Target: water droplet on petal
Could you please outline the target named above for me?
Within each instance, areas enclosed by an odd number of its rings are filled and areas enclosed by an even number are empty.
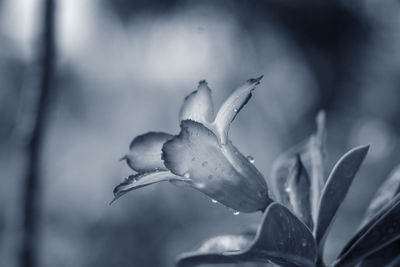
[[[291,193],[291,188],[290,187],[286,187],[285,190],[285,191],[289,193],[290,191]]]
[[[235,215],[236,216],[240,214],[240,212],[235,210],[234,212],[233,210],[233,215]]]
[[[186,179],[190,178],[190,174],[191,173],[188,172],[184,173],[184,178],[188,178]]]
[[[253,164],[254,164],[255,161],[253,157],[249,155],[250,156],[247,156],[248,161]]]
[[[211,199],[212,203],[218,203],[218,201],[214,199]]]
[[[234,108],[236,109],[232,110],[236,113],[238,112],[238,109]]]
[[[302,241],[302,246],[305,247],[307,246],[307,242],[304,238]]]

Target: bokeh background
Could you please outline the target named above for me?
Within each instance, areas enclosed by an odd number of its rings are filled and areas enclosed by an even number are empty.
[[[367,143],[371,144],[370,152],[337,216],[327,247],[326,260],[331,261],[354,232],[373,193],[394,166],[400,162],[399,136],[400,132],[400,2],[394,0],[314,1],[283,0],[246,1],[116,0],[55,0],[55,72],[40,165],[40,186],[36,194],[40,204],[37,256],[40,266],[116,266],[155,267],[173,266],[176,255],[194,248],[204,239],[219,234],[238,233],[257,224],[262,214],[242,214],[235,216],[227,209],[194,190],[163,183],[137,190],[109,206],[113,187],[132,171],[117,160],[127,151],[129,143],[136,135],[155,130],[175,133],[179,131],[178,112],[184,96],[195,90],[198,80],[206,79],[213,90],[214,104],[218,107],[234,88],[249,78],[265,75],[254,96],[236,119],[231,129],[231,139],[244,154],[253,156],[257,166],[268,179],[272,161],[279,153],[307,137],[315,129],[314,117],[320,108],[327,110],[328,126],[328,171],[341,155],[353,146]],[[35,118],[38,89],[38,53],[43,45],[40,38],[44,0],[0,0],[0,266],[20,266],[21,224],[27,157],[25,136]]]

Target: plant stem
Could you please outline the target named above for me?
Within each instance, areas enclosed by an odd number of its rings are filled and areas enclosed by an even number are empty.
[[[38,266],[36,257],[37,257],[38,224],[40,212],[39,198],[40,192],[40,168],[42,147],[47,124],[47,118],[50,112],[51,94],[50,95],[54,71],[55,54],[54,35],[54,17],[55,5],[54,0],[45,0],[43,4],[43,17],[41,37],[39,45],[41,50],[39,55],[40,81],[38,93],[37,111],[34,118],[32,129],[27,138],[27,152],[28,158],[26,174],[25,175],[23,201],[23,220],[22,245],[20,259],[20,267],[34,267]]]

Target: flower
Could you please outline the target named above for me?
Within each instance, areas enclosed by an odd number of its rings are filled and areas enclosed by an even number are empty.
[[[250,79],[243,85],[233,91],[215,115],[210,89],[205,81],[200,81],[197,89],[186,97],[179,115],[181,121],[179,134],[174,136],[159,132],[152,132],[136,137],[130,145],[130,152],[122,158],[134,170],[138,173],[127,178],[114,189],[114,200],[132,190],[163,181],[188,185],[202,192],[214,200],[238,212],[253,212],[264,209],[273,201],[269,198],[267,184],[263,176],[249,159],[244,156],[230,141],[228,135],[230,124],[250,98],[254,89],[260,83],[261,77],[254,79]]]

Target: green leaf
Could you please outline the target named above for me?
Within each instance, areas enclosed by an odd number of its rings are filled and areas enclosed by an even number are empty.
[[[256,87],[260,82],[263,76],[253,79],[249,79],[245,84],[234,90],[228,98],[222,105],[219,110],[213,123],[216,130],[217,135],[221,144],[226,144],[228,140],[228,134],[230,125],[236,116],[251,97],[251,93]]]
[[[381,186],[377,191],[370,204],[365,214],[365,216],[361,225],[365,224],[379,212],[384,206],[387,203],[397,195],[400,191],[400,166],[392,171],[388,178]]]
[[[268,207],[263,216],[261,224],[253,241],[249,242],[249,237],[236,238],[232,239],[232,244],[225,246],[220,246],[216,249],[199,250],[194,252],[183,254],[178,260],[178,266],[194,266],[202,264],[223,263],[254,262],[271,262],[283,266],[290,266],[296,267],[301,266],[308,267],[314,267],[316,259],[316,245],[311,233],[305,225],[285,207],[278,203],[273,203]],[[220,240],[219,244],[224,242]]]
[[[202,123],[206,125],[212,122],[214,118],[214,111],[210,88],[208,86],[206,81],[202,79],[199,83],[197,90],[193,91],[190,95],[186,96],[183,104],[180,110],[179,117],[179,121],[190,119]]]
[[[319,208],[315,230],[314,234],[320,251],[322,253],[327,234],[339,207],[343,201],[349,189],[351,184],[363,161],[368,151],[369,146],[360,146],[351,150],[341,157],[332,170],[326,183],[322,193],[319,205]]]
[[[376,215],[365,225],[363,226],[344,248],[333,265],[337,267],[354,266],[358,262],[376,252],[400,238],[400,193],[391,202],[386,204],[382,210]]]

